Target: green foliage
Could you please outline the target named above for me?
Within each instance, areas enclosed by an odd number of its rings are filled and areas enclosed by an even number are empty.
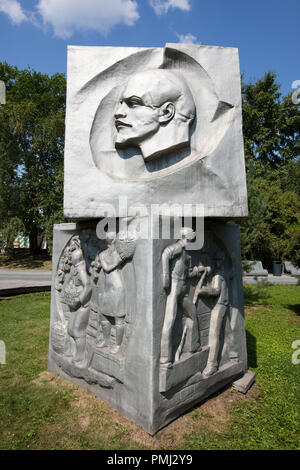
[[[300,122],[299,107],[292,103],[291,94],[283,98],[279,90],[281,86],[276,83],[276,74],[269,72],[260,80],[255,83],[242,84],[244,135],[246,160],[248,165],[248,169],[253,169],[253,164],[256,168],[256,174],[260,173],[264,174],[266,169],[279,167],[283,163],[294,159],[299,156],[300,152],[299,131],[300,133]]]
[[[35,251],[36,245],[37,234],[44,230],[45,224],[54,213],[62,213],[63,170],[64,129],[66,90],[66,83],[64,75],[56,74],[51,77],[31,70],[20,70],[5,63],[0,63],[0,79],[6,83],[6,105],[0,107],[0,220],[1,228],[13,217],[18,217],[23,223],[26,233],[30,235],[31,247]]]
[[[266,279],[262,279],[258,281],[253,285],[244,284],[244,301],[245,305],[250,305],[263,304],[270,296],[270,291],[269,287],[273,285]]]
[[[284,259],[288,260],[292,260],[296,267],[300,268],[300,230],[299,228],[295,228],[284,253]]]
[[[243,273],[248,273],[250,272],[252,268],[251,267],[251,263],[248,261],[244,259],[242,261],[242,269]],[[252,260],[250,261],[254,261],[256,260]]]
[[[35,252],[37,236],[40,232],[45,233],[51,249],[53,223],[63,222],[62,204],[63,200],[63,165],[66,83],[64,75],[56,74],[50,77],[32,70],[20,70],[3,62],[0,66],[0,79],[6,83],[7,93],[7,104],[0,107],[0,232],[2,236],[2,247],[5,242],[3,238],[9,229],[11,219],[20,220],[23,226],[24,233],[30,235],[31,249]],[[255,83],[242,83],[245,150],[250,218],[241,222],[242,251],[244,259],[261,260],[265,266],[270,268],[273,260],[287,260],[299,264],[300,174],[300,138],[300,117],[299,106],[292,103],[291,95],[282,97],[275,73],[268,73]]]
[[[261,296],[254,285],[246,288],[252,291],[252,306],[246,309],[247,345],[249,368],[256,372],[256,384],[250,390],[247,395],[234,402],[229,412],[230,418],[228,425],[215,431],[209,429],[198,419],[193,433],[186,435],[182,448],[189,449],[240,450],[284,450],[299,449],[299,440],[297,434],[299,426],[299,365],[294,365],[291,360],[293,351],[292,346],[293,341],[300,337],[299,310],[299,286],[278,286],[272,285],[267,288],[268,296]],[[201,407],[197,417],[201,417]],[[256,389],[255,395],[252,389]],[[258,295],[257,301],[254,299]]]
[[[13,248],[13,243],[16,237],[16,235],[24,235],[25,233],[25,228],[22,222],[19,218],[15,217],[11,217],[13,218],[8,219],[6,223],[2,224],[0,234],[0,250],[5,249],[5,250]]]
[[[53,243],[53,228],[54,224],[58,224],[64,222],[65,220],[62,215],[62,211],[59,207],[59,209],[48,217],[45,223],[44,227],[44,231],[45,237],[48,243],[48,248],[50,252],[51,253],[52,253]]]
[[[291,240],[297,232],[300,222],[300,196],[291,190],[284,190],[275,183],[270,182],[266,179],[260,178],[256,180],[249,176],[248,183],[249,211],[250,215],[249,219],[242,222],[241,225],[242,229],[241,233],[243,256],[248,259],[261,260],[265,266],[271,266],[273,260],[283,260],[287,255],[292,255]]]
[[[290,95],[282,97],[279,91],[280,86],[275,82],[276,75],[268,72],[264,78],[253,84],[243,84],[242,88],[243,96],[243,111],[245,150],[249,206],[249,219],[241,222],[242,253],[244,258],[262,261],[265,267],[271,267],[273,260],[282,260],[288,256],[290,261],[295,261],[294,257],[297,252],[297,248],[291,241],[297,239],[297,232],[300,220],[300,141],[299,137],[300,129],[300,116],[299,107],[293,104]]]

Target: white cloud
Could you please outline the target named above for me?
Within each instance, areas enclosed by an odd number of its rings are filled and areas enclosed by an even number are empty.
[[[180,34],[176,33],[177,36],[179,40],[178,42],[180,43],[189,44],[194,44],[198,42],[197,37],[193,35],[190,33],[185,34]]]
[[[190,2],[190,0],[149,0],[150,5],[154,10],[157,15],[161,15],[165,13],[167,13],[170,8],[177,8],[183,11],[190,11],[191,7]]]
[[[116,24],[123,23],[130,26],[134,24],[139,17],[136,0],[38,0],[37,9],[43,20],[44,24],[48,24],[52,25],[55,35],[59,37],[66,38],[70,37],[76,31],[80,31],[93,30],[105,34]]]
[[[28,19],[22,8],[22,7],[19,1],[15,0],[0,0],[0,12],[2,12],[6,14],[9,18],[13,24],[19,24],[25,21]]]

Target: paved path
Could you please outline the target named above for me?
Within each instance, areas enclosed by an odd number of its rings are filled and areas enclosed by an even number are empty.
[[[14,270],[0,269],[0,297],[30,292],[49,291],[51,288],[51,271],[35,270]],[[270,283],[283,285],[286,284],[292,284],[296,285],[298,281],[297,278],[288,275],[276,276],[269,275],[269,276],[258,277],[258,280],[267,279]],[[244,283],[254,284],[258,281],[251,276],[246,276],[242,278]]]
[[[254,279],[254,276],[244,276],[243,278],[243,282],[245,283],[254,284],[258,281],[265,280],[273,284],[288,285],[292,284],[293,285],[297,285],[298,281],[299,280],[295,277],[287,275],[277,276],[269,275],[267,276],[260,276],[256,279]]]
[[[2,296],[32,292],[47,291],[51,289],[51,271],[33,270],[8,270],[0,269],[0,296]]]

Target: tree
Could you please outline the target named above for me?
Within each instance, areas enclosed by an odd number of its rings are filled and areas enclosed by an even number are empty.
[[[25,234],[25,229],[21,220],[16,217],[12,217],[2,228],[0,232],[0,249],[12,249],[13,247],[13,243],[16,237],[16,234],[23,235]]]
[[[300,219],[300,163],[299,159],[300,149],[300,116],[299,107],[292,103],[291,94],[283,98],[279,90],[280,86],[276,82],[276,75],[272,73],[267,73],[264,78],[256,82],[242,85],[244,136],[249,206],[249,219],[241,222],[241,232],[243,257],[248,259],[261,260],[266,266],[271,267],[272,260],[282,259],[291,256],[292,248],[288,248],[292,240],[297,240],[296,234]],[[298,251],[294,245],[293,252]]]
[[[299,227],[295,229],[292,235],[284,254],[285,255],[285,259],[290,260],[296,267],[300,268],[300,231]]]
[[[298,158],[300,154],[300,142],[299,138],[300,128],[300,119],[299,106],[293,104],[291,94],[283,98],[279,90],[281,86],[276,83],[276,74],[269,72],[260,80],[255,83],[242,84],[243,110],[243,128],[245,147],[245,153],[247,168],[248,171],[253,173],[254,168],[258,172],[263,172],[277,168],[287,162],[292,161]]]
[[[50,77],[32,70],[20,70],[5,63],[0,63],[0,79],[6,83],[6,105],[0,107],[0,227],[4,227],[13,216],[21,220],[30,239],[30,246],[32,251],[37,251],[37,235],[44,230],[46,223],[54,213],[62,218],[63,170],[64,128],[66,93],[66,82],[63,74],[56,74]]]

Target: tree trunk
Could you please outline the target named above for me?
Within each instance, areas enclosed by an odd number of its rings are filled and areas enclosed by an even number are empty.
[[[30,253],[34,254],[38,253],[39,249],[38,247],[37,238],[38,232],[36,228],[33,228],[30,232],[29,236],[30,244]]]

